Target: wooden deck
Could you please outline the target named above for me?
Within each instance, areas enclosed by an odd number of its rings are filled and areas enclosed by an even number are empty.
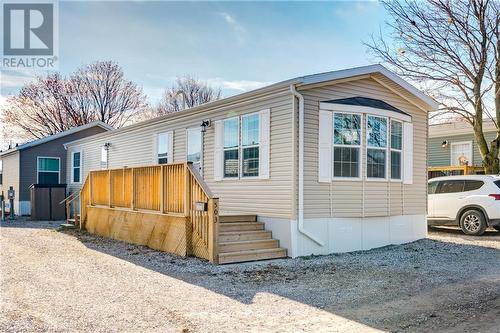
[[[428,167],[428,179],[444,176],[466,175],[477,174],[484,174],[484,167],[480,166],[440,166],[436,167]]]
[[[210,190],[204,181],[190,163],[171,164],[96,171],[90,172],[79,194],[80,202],[80,215],[72,219],[88,231],[95,234],[176,254],[182,256],[194,256],[205,259],[213,263],[227,263],[287,257],[287,250],[279,247],[279,241],[272,238],[271,232],[264,230],[264,224],[257,221],[256,215],[219,216],[219,201]],[[79,196],[73,195],[67,198],[66,202],[69,206]]]

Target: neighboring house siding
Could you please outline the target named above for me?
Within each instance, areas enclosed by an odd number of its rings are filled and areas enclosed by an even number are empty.
[[[471,141],[473,150],[472,153],[473,165],[482,166],[482,159],[477,142],[473,133],[472,134],[472,129],[469,129],[470,134],[456,135],[451,135],[429,138],[428,157],[429,155],[429,166],[451,166],[451,144],[454,142],[460,142]],[[486,141],[489,143],[495,138],[496,134],[495,132],[489,132],[485,134]],[[442,148],[442,142],[446,140],[450,143],[447,148]]]
[[[208,119],[212,120],[212,127],[204,134],[203,157],[203,175],[210,188],[220,198],[221,214],[257,214],[261,216],[285,218],[290,219],[293,214],[293,148],[293,98],[288,89],[283,89],[269,96],[264,96],[192,114],[174,115],[162,121],[142,127],[137,127],[86,139],[68,146],[68,159],[72,151],[81,150],[83,163],[83,181],[87,177],[89,170],[100,169],[100,156],[101,148],[107,141],[111,144],[108,155],[110,168],[120,168],[124,166],[132,166],[156,164],[154,141],[156,134],[174,130],[174,162],[182,162],[186,160],[186,128],[199,127],[202,121]],[[252,179],[214,181],[214,121],[260,111],[270,108],[270,178],[266,180]],[[70,189],[74,191],[80,188],[81,184],[71,184]],[[70,170],[68,165],[68,175]]]
[[[16,193],[15,204],[14,208],[17,212],[19,208],[19,162],[20,164],[19,156],[19,152],[14,152],[7,155],[1,156],[0,158],[3,162],[3,178],[2,185],[0,185],[0,192],[3,192],[6,201],[7,199],[7,191],[12,185]]]
[[[97,126],[94,127],[51,141],[32,147],[20,151],[20,190],[19,197],[21,201],[30,201],[30,192],[29,187],[33,184],[37,183],[37,157],[56,157],[60,158],[60,183],[66,183],[66,159],[67,153],[63,145],[64,143],[100,133],[106,130]]]
[[[305,96],[305,135],[304,214],[305,218],[356,217],[366,217],[398,215],[426,214],[426,170],[427,114],[423,111],[372,79],[366,79],[309,89],[304,88],[300,92]],[[330,183],[318,183],[318,147],[319,103],[326,100],[351,97],[359,96],[380,99],[411,115],[414,128],[414,140],[413,185],[404,185],[400,182],[379,181],[334,181]],[[362,175],[366,174],[366,150],[362,148]],[[363,118],[363,143],[366,136],[366,122]]]

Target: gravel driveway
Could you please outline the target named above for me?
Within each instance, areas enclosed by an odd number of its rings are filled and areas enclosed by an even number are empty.
[[[492,230],[482,237],[467,237],[454,230],[431,229],[428,239],[404,245],[354,253],[221,266],[213,266],[195,258],[184,259],[148,249],[75,231],[56,232],[57,223],[39,222],[18,222],[1,227],[1,292],[0,331],[19,332],[72,332],[81,331],[104,332],[288,332],[292,331],[325,332],[398,331],[497,332],[500,325],[500,234]]]

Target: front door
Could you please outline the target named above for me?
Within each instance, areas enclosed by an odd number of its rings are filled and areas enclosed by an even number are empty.
[[[186,129],[187,152],[186,160],[193,163],[193,165],[202,175],[203,165],[202,161],[203,157],[202,150],[203,144],[203,136],[201,131],[201,127],[194,128]]]

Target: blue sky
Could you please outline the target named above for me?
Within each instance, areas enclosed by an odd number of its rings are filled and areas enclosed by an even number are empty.
[[[60,29],[59,34],[60,59],[59,70],[64,74],[70,73],[83,64],[99,60],[114,60],[123,67],[126,77],[141,86],[153,104],[159,99],[164,88],[170,86],[177,75],[190,74],[221,88],[225,97],[264,85],[297,76],[369,64],[375,61],[367,52],[361,41],[367,41],[371,33],[378,33],[386,18],[383,6],[373,1],[351,2],[152,2],[148,1],[122,2],[103,1],[65,2],[59,4]],[[4,97],[17,91],[21,85],[32,77],[32,73],[4,72],[2,76],[2,93]]]

